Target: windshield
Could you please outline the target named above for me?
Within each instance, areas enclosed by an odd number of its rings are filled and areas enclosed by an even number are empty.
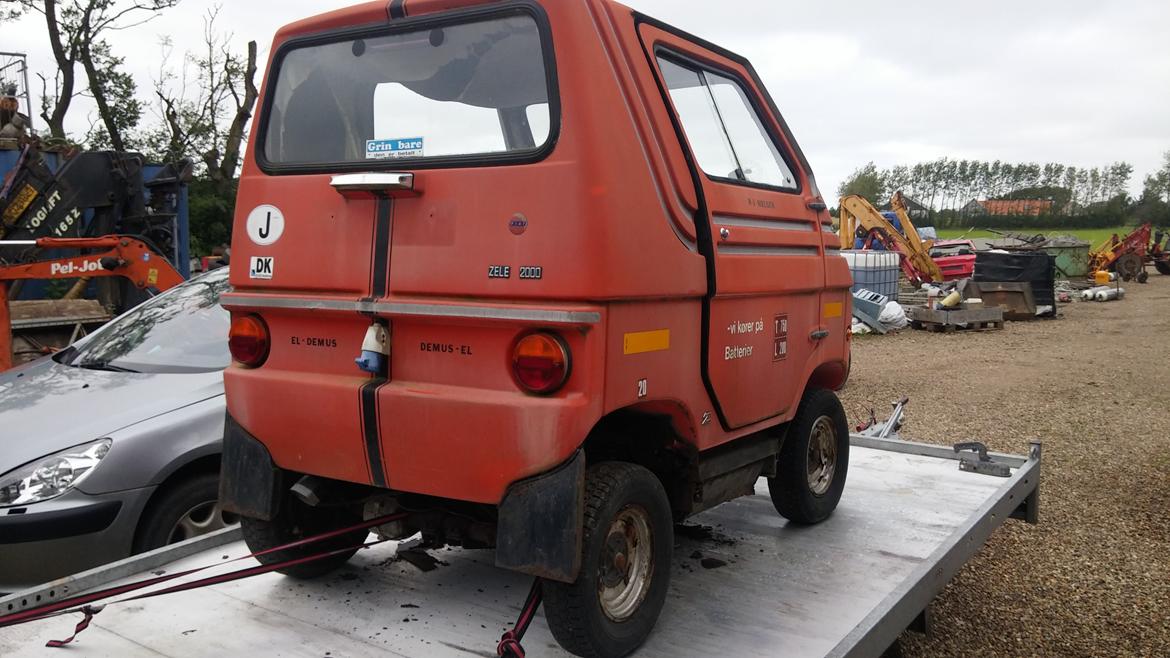
[[[539,150],[550,138],[549,88],[540,35],[535,19],[523,14],[407,32],[298,47],[287,52],[279,61],[263,140],[263,158],[271,165],[339,164],[496,154]]]
[[[219,304],[220,295],[229,289],[227,268],[221,268],[187,282],[138,306],[107,324],[79,345],[76,352],[68,358],[67,364],[75,367],[142,372],[203,372],[223,369],[231,362],[227,344],[230,316]]]

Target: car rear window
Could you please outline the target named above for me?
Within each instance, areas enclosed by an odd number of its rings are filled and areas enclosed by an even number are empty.
[[[333,40],[320,39],[286,50],[278,58],[262,141],[263,163],[271,166],[368,165],[389,161],[458,158],[538,152],[553,136],[553,110],[550,106],[550,80],[540,30],[532,15],[519,13],[394,33]]]

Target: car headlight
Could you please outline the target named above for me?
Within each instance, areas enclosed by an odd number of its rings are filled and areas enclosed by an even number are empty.
[[[70,448],[25,465],[0,476],[0,507],[30,504],[54,498],[65,493],[82,482],[108,453],[112,441],[107,438]]]

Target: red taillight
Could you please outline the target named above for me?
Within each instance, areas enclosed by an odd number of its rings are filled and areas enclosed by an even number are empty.
[[[247,367],[259,367],[266,359],[269,352],[270,338],[267,326],[259,316],[253,315],[236,315],[232,319],[229,335],[229,349],[232,356],[236,361]]]
[[[527,391],[539,394],[550,394],[559,389],[567,380],[570,369],[570,356],[567,346],[559,337],[548,333],[539,332],[528,334],[520,338],[513,347],[512,360],[513,373],[518,384]]]

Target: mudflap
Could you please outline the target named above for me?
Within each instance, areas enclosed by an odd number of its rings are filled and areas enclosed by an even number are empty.
[[[252,518],[270,521],[275,518],[279,511],[281,486],[283,472],[274,464],[266,447],[244,429],[228,414],[225,421],[225,425],[219,495],[222,508],[226,511]]]
[[[574,456],[553,470],[515,483],[509,487],[498,509],[496,566],[551,580],[569,583],[575,580],[580,567],[583,518],[585,463],[584,452],[579,450]]]

